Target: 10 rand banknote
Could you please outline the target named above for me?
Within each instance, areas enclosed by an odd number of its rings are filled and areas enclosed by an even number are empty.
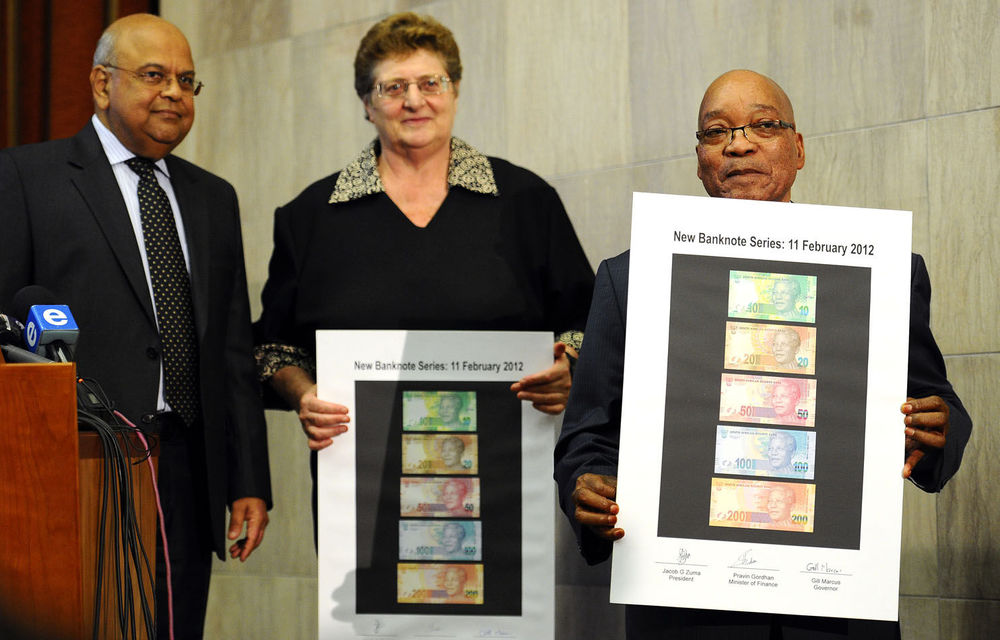
[[[813,276],[732,270],[729,274],[729,317],[765,320],[772,320],[811,323],[816,322],[816,292],[817,278]]]
[[[403,431],[436,431],[469,432],[477,430],[477,412],[476,391],[403,391],[402,396]]]

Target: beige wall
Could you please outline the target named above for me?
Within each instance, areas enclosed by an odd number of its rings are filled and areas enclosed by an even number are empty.
[[[198,124],[178,153],[229,179],[240,193],[250,290],[256,314],[271,247],[272,212],[312,181],[342,167],[373,135],[353,92],[351,64],[357,43],[371,23],[391,12],[410,8],[433,15],[452,28],[462,49],[465,71],[455,132],[482,150],[533,169],[558,187],[592,263],[621,251],[628,245],[631,190],[703,194],[695,173],[693,133],[700,94],[713,77],[732,67],[749,67],[772,76],[788,90],[806,146],[807,162],[792,195],[800,202],[913,210],[915,247],[927,260],[935,287],[932,322],[955,386],[977,423],[962,471],[938,497],[908,487],[905,499],[900,611],[906,638],[981,638],[1000,625],[1000,506],[995,490],[1000,437],[991,427],[999,412],[1000,338],[995,279],[1000,272],[1000,223],[994,213],[1000,193],[1000,4],[997,0],[756,0],[631,0],[442,0],[431,2],[396,0],[161,0],[163,15],[186,30],[207,89],[198,99]],[[247,565],[217,563],[211,592],[208,638],[315,638],[315,558],[311,540],[306,446],[291,414],[268,414],[275,506],[265,545]],[[623,628],[620,609],[606,604],[607,569],[584,568],[561,520],[557,568],[560,638],[573,639]]]

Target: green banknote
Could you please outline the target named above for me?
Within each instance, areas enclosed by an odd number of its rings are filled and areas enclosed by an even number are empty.
[[[729,317],[765,320],[776,320],[809,323],[816,323],[816,288],[817,280],[814,276],[731,270],[729,276]]]
[[[438,431],[469,432],[476,431],[476,391],[404,391],[402,395],[403,431]]]

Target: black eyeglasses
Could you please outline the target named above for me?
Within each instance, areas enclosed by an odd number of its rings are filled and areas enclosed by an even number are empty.
[[[777,136],[785,129],[795,130],[795,124],[779,120],[764,120],[737,127],[715,126],[696,132],[696,137],[702,146],[708,147],[731,144],[737,131],[742,131],[749,142],[764,142]]]

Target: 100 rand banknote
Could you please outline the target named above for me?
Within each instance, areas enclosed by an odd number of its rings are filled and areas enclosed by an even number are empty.
[[[482,559],[482,537],[481,522],[469,520],[463,521],[453,520],[449,521],[401,520],[399,524],[399,560],[443,560],[478,561]]]
[[[715,473],[734,475],[759,476],[799,479],[813,479],[815,471],[816,434],[812,432],[790,430],[718,425],[717,430],[715,457]]]

